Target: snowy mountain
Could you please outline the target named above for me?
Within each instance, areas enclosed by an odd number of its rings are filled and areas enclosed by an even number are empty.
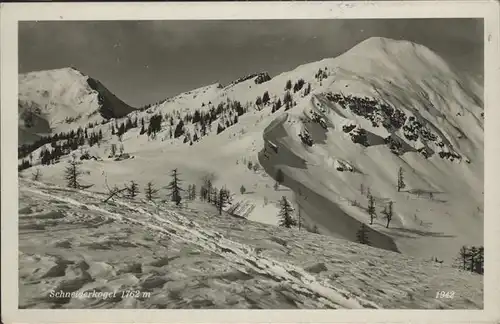
[[[242,224],[244,243],[251,247],[256,244],[249,228],[263,226],[273,232],[287,237],[287,244],[292,244],[291,234],[318,239],[316,235],[307,233],[304,229],[322,234],[318,253],[332,253],[345,245],[356,246],[356,254],[371,251],[388,263],[415,257],[420,261],[435,258],[444,262],[443,267],[451,267],[462,245],[482,246],[483,242],[483,141],[484,117],[482,87],[467,76],[457,73],[442,58],[423,46],[409,42],[371,37],[340,56],[302,65],[291,71],[272,77],[264,72],[243,77],[227,85],[215,84],[193,90],[134,111],[121,118],[113,118],[100,122],[78,123],[68,128],[60,127],[57,136],[20,149],[20,177],[28,178],[38,169],[42,183],[66,186],[64,175],[68,160],[75,156],[81,163],[81,184],[94,194],[104,194],[114,186],[122,188],[134,180],[141,190],[138,199],[144,199],[144,186],[151,181],[159,188],[158,197],[165,199],[169,197],[170,170],[178,169],[185,190],[190,184],[202,189],[210,177],[212,187],[229,189],[232,199],[222,207],[229,219],[247,218]],[[95,104],[82,104],[82,108],[53,110],[47,120],[49,125],[56,125],[69,116],[96,116]],[[278,228],[280,205],[283,195],[293,206],[293,216],[301,225],[293,229]],[[206,203],[195,200],[182,210],[186,217],[195,217],[197,208],[216,209]],[[63,103],[91,97],[64,91],[55,98]],[[355,244],[361,227],[365,228],[370,244],[378,250]],[[45,78],[44,88],[54,88],[54,79]],[[44,106],[43,95],[32,99],[36,106]],[[219,227],[221,219],[210,217],[210,226]],[[299,253],[309,253],[309,246],[298,244]],[[21,190],[28,190],[32,184],[21,182]],[[170,223],[161,223],[162,231],[172,228]],[[389,222],[387,216],[389,205],[393,210]],[[104,203],[100,208],[113,208]],[[236,235],[229,230],[227,236]]]
[[[107,119],[122,117],[135,110],[116,97],[97,80],[87,76],[73,68],[61,69],[26,73],[19,76],[19,143],[29,143],[34,141],[42,135],[68,130],[92,122],[100,122]]]

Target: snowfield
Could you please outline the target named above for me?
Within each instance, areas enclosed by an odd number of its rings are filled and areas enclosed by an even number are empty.
[[[483,246],[484,145],[483,88],[472,79],[457,72],[432,51],[416,43],[371,37],[338,57],[305,64],[271,78],[266,72],[245,76],[228,85],[215,84],[189,91],[133,111],[110,99],[99,105],[98,94],[107,93],[100,84],[98,93],[87,86],[86,77],[74,69],[42,71],[20,77],[20,112],[29,105],[44,108],[33,116],[41,119],[30,129],[21,124],[19,130],[28,136],[81,129],[103,136],[98,144],[90,145],[87,139],[47,165],[40,164],[42,152],[64,144],[61,138],[36,148],[18,161],[30,160],[32,165],[20,172],[20,237],[21,305],[25,307],[85,307],[362,308],[482,308],[482,277],[452,269],[462,245]],[[215,188],[228,188],[233,195],[222,216],[217,216],[214,207],[196,200],[181,209],[159,201],[168,197],[167,187],[172,169],[178,169],[183,189],[193,184],[199,189],[207,175]],[[72,298],[58,302],[45,296],[57,287],[80,292],[97,287],[103,291],[150,290],[153,297],[140,299],[86,300]],[[141,192],[137,199],[104,204],[101,197],[110,187],[127,185],[135,180]],[[65,190],[64,170],[72,156],[81,161],[82,185],[90,186],[86,192]],[[279,201],[284,195],[293,205],[295,219],[300,212],[302,230],[278,228]],[[145,203],[143,189],[151,180],[159,190],[156,206]],[[361,224],[366,225],[371,246],[355,244]],[[437,290],[455,290],[454,300],[434,299]],[[382,211],[392,201],[395,211],[388,227]],[[371,225],[368,209],[369,195],[374,199],[375,217]],[[116,132],[121,124],[138,122],[119,137]],[[159,130],[148,135],[146,130],[161,115]],[[398,170],[403,172],[405,187],[397,190]],[[28,181],[37,168],[41,173],[39,184]],[[278,170],[285,175],[281,184],[275,187]],[[314,227],[321,235],[306,232]],[[443,264],[428,261],[437,257]],[[119,112],[113,118],[105,112]],[[113,148],[124,153],[111,154]],[[92,158],[80,160],[86,154]]]
[[[325,236],[292,229],[288,230],[225,215],[220,216],[195,201],[179,209],[168,203],[149,203],[141,199],[118,199],[106,203],[102,202],[106,195],[85,191],[73,190],[20,179],[19,240],[19,271],[20,279],[19,304],[21,308],[256,308],[279,309],[304,308],[314,309],[361,308],[417,308],[434,309],[483,308],[483,277],[465,272],[435,262],[411,257]],[[435,299],[437,291],[456,291],[453,299]]]

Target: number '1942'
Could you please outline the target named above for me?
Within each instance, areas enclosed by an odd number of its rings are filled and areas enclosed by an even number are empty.
[[[455,292],[453,291],[437,291],[435,298],[440,299],[452,299],[454,298]]]

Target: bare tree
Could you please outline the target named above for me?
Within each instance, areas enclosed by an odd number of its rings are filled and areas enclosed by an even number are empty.
[[[383,212],[382,213],[384,214],[387,221],[386,226],[386,228],[388,228],[391,220],[392,220],[393,214],[393,203],[391,200],[384,208]]]
[[[42,173],[41,173],[40,169],[36,169],[36,171],[32,173],[32,180],[35,181],[39,181],[41,177]]]
[[[212,196],[213,181],[215,180],[215,176],[212,172],[202,177],[202,185],[200,193],[201,198],[206,200],[210,203],[212,199],[211,194]]]
[[[111,144],[110,151],[110,156],[114,156],[116,154],[117,148],[116,144]]]
[[[307,197],[302,194],[302,191],[299,187],[298,192],[298,196],[296,193],[295,196],[295,201],[297,206],[298,212],[297,216],[298,220],[298,226],[300,232],[302,225],[301,209],[299,201],[300,198],[303,198],[303,200],[307,200]]]
[[[105,181],[106,187],[108,190],[108,194],[109,194],[107,198],[102,201],[105,203],[112,199],[116,196],[120,195],[120,194],[128,189],[126,186],[120,189],[116,185],[112,188],[110,188],[107,181],[107,177],[105,175]]]

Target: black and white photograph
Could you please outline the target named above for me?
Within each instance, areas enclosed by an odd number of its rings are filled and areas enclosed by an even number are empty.
[[[17,116],[17,183],[15,226],[17,234],[9,248],[15,248],[18,292],[16,296],[17,309],[208,309],[327,310],[348,309],[485,310],[485,274],[485,263],[485,69],[485,18],[463,17],[274,19],[244,18],[206,19],[62,19],[17,21],[17,79],[10,79],[18,106],[1,106]],[[2,166],[7,155],[16,153],[2,149]],[[2,175],[16,171],[2,167]]]

